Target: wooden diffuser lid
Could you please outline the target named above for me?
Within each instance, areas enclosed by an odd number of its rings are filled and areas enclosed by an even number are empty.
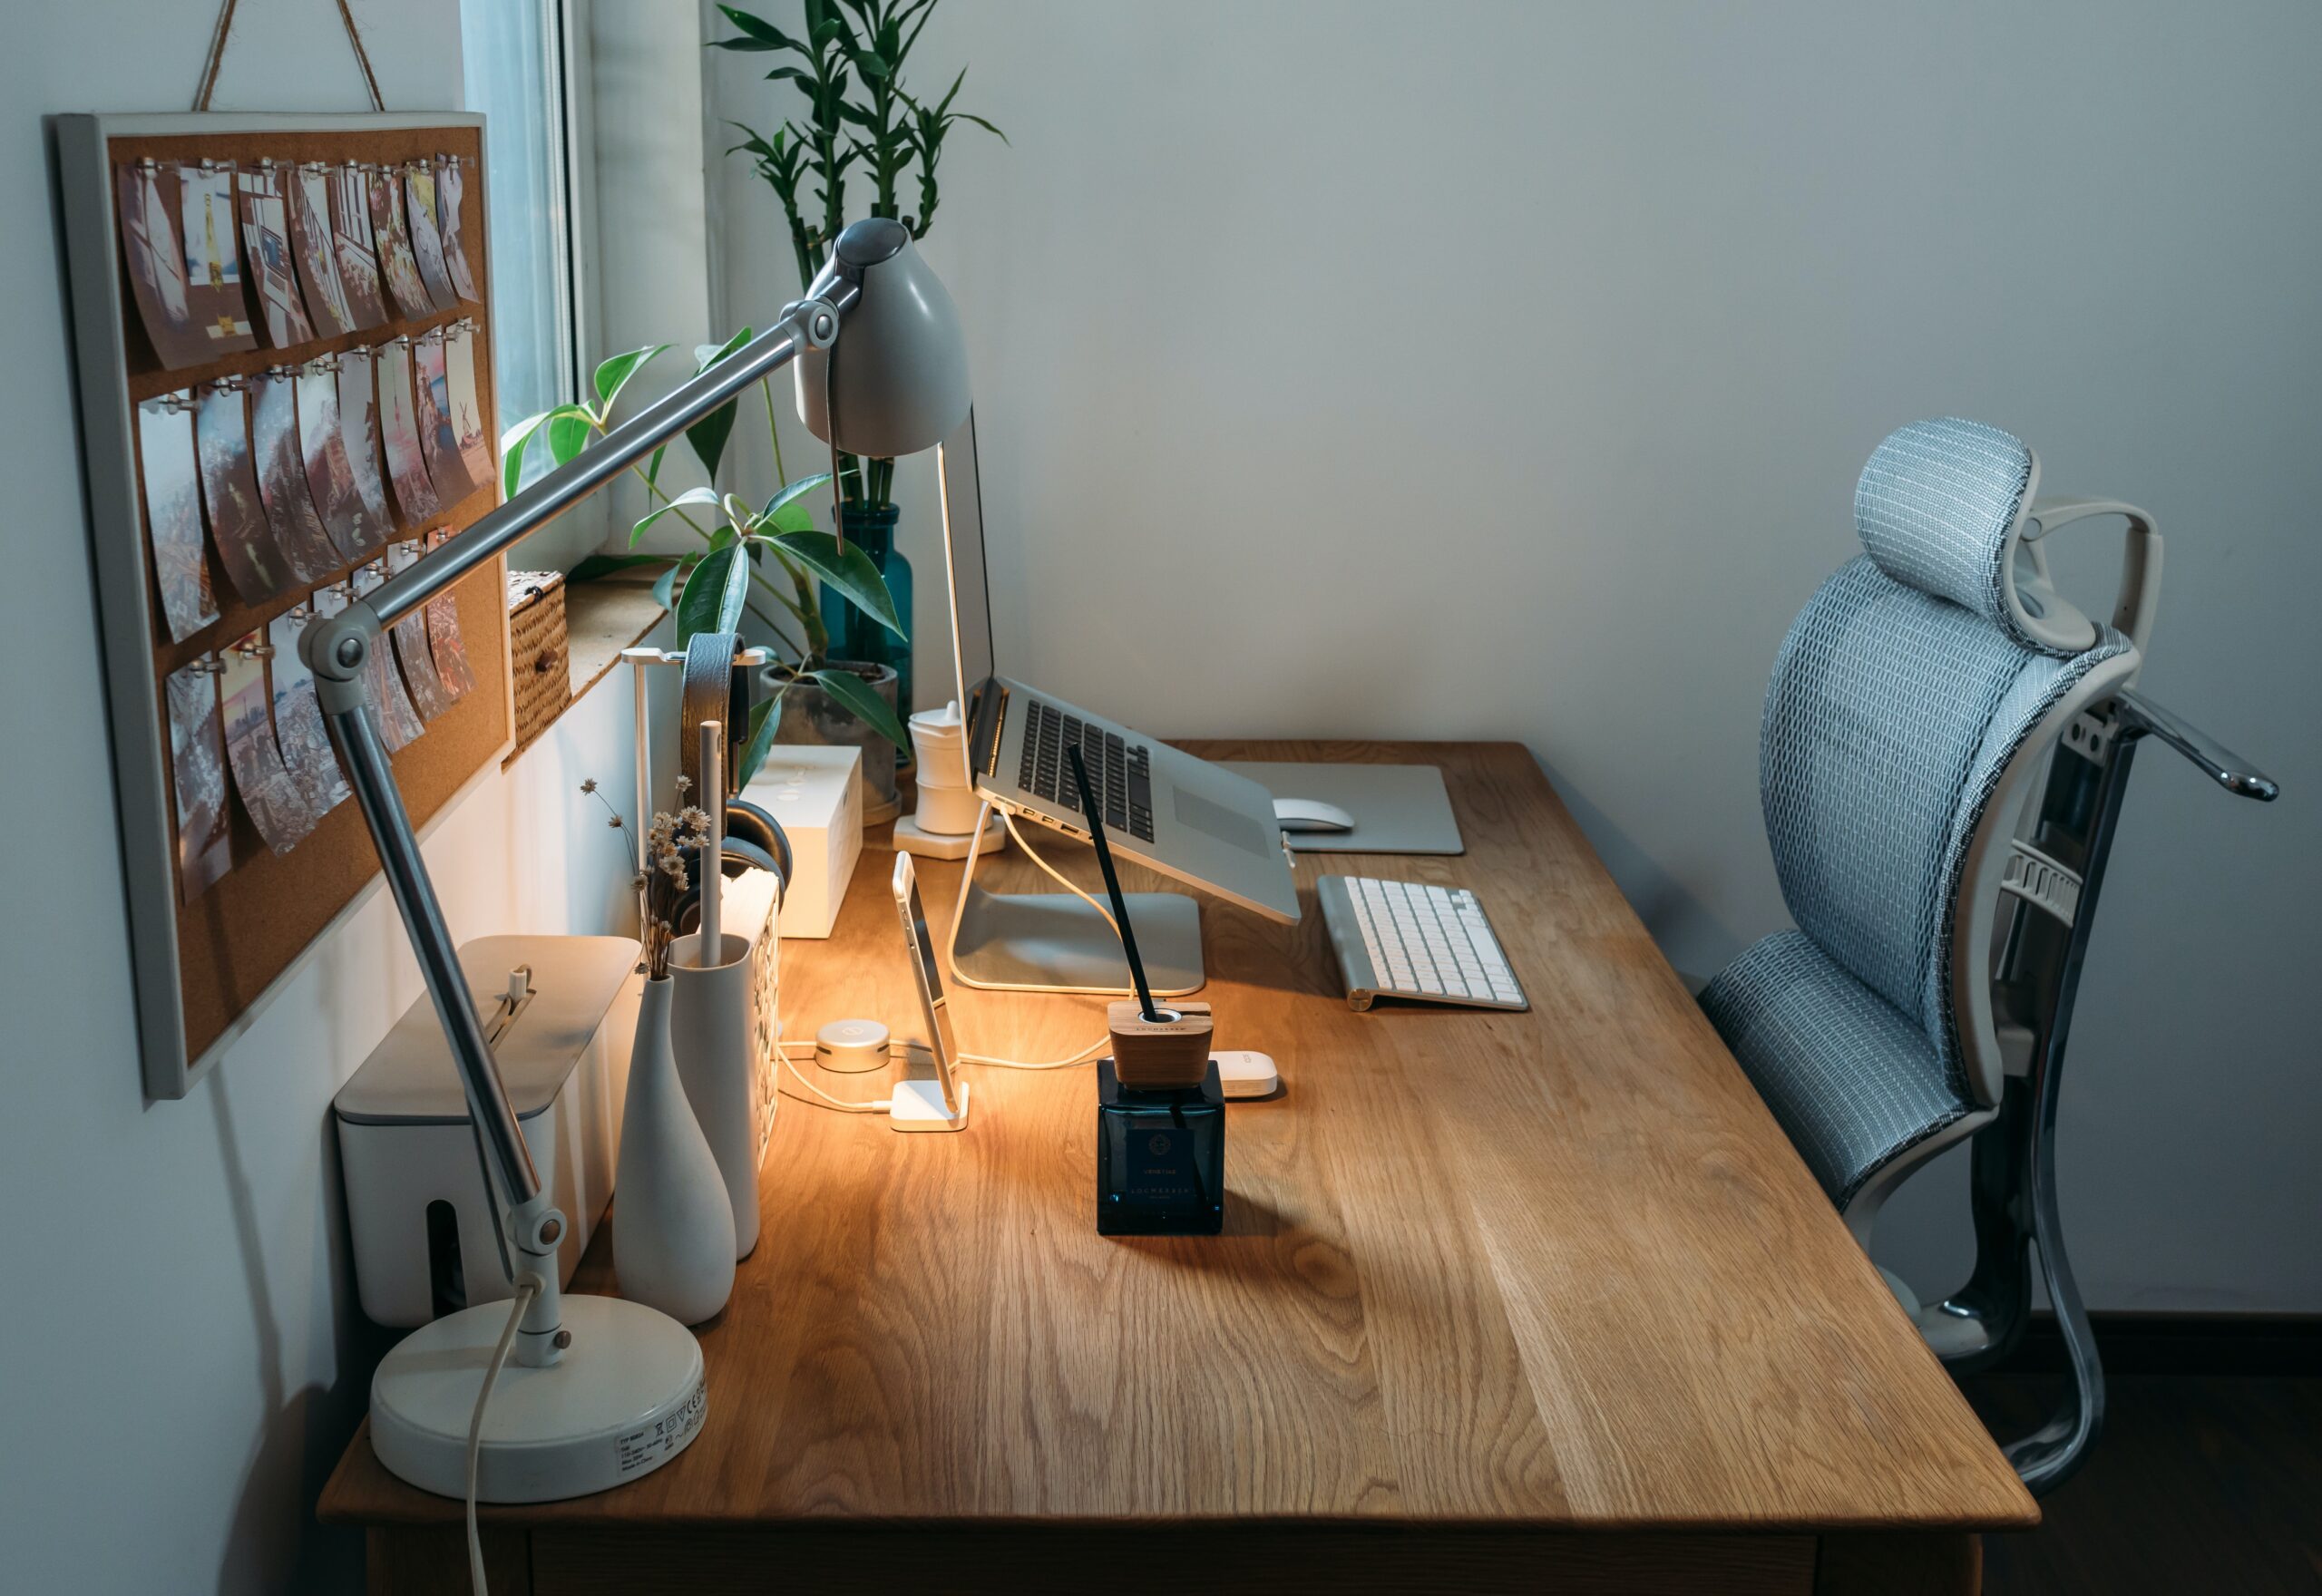
[[[1174,1089],[1201,1086],[1212,1049],[1214,1027],[1210,1003],[1204,1000],[1180,1000],[1156,1005],[1162,1021],[1147,1021],[1136,999],[1124,999],[1108,1004],[1107,1017],[1117,1077],[1123,1085],[1137,1089]]]

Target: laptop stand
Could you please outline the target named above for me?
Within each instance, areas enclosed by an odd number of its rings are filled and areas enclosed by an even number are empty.
[[[1123,996],[1133,993],[1128,967],[1115,930],[1093,904],[1069,893],[1006,894],[990,892],[976,883],[975,875],[993,806],[987,801],[981,809],[956,901],[949,941],[950,974],[961,985],[987,989],[1045,991]],[[1151,988],[1156,996],[1182,996],[1199,989],[1205,983],[1198,903],[1191,897],[1176,892],[1128,893],[1128,905]]]

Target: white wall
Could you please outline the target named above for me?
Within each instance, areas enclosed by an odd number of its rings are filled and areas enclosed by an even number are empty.
[[[961,103],[999,122],[1014,148],[959,130],[928,251],[966,314],[976,375],[999,638],[1010,668],[1158,733],[1520,737],[1537,755],[1676,964],[1700,977],[1783,922],[1754,791],[1760,697],[1782,631],[1822,576],[1852,553],[1850,487],[1877,440],[1908,419],[1958,413],[2015,429],[2043,453],[2050,489],[2127,496],[2157,512],[2171,554],[2149,689],[2281,777],[2290,795],[2270,812],[2227,799],[2158,748],[2140,762],[2085,986],[2063,1110],[2063,1207],[2085,1292],[2102,1309],[2321,1309],[2321,1071],[2303,1004],[2322,875],[2317,715],[2322,323],[2312,285],[2322,234],[2310,64],[2322,52],[2322,15],[2302,4],[1541,5],[948,0],[919,44],[923,89],[971,63]],[[763,319],[796,290],[770,200],[737,161],[720,175],[728,323]],[[1881,1250],[1924,1287],[1948,1287],[1967,1259],[1957,1167],[1923,1179],[1887,1212]],[[907,470],[922,649],[944,648],[931,482]],[[760,122],[795,96],[759,80],[766,56],[713,63],[720,113]],[[2067,560],[2066,580],[2109,603],[2111,551]]]
[[[181,110],[190,101],[215,7],[161,0],[15,8],[0,77],[10,141],[0,164],[0,270],[14,312],[0,327],[0,434],[10,470],[9,579],[0,585],[0,825],[15,861],[0,944],[0,1564],[9,1589],[100,1593],[359,1590],[361,1538],[314,1524],[313,1502],[361,1415],[381,1338],[355,1308],[327,1108],[333,1093],[421,988],[388,902],[377,893],[332,935],[249,1033],[185,1101],[146,1104],[140,1090],[122,897],[58,252],[39,114],[70,110]],[[632,769],[626,678],[617,675],[504,776],[495,769],[434,831],[426,847],[456,933],[603,929],[617,914],[618,841],[577,783],[593,774],[619,797]],[[353,110],[366,103],[334,7],[297,0],[244,0],[217,96],[218,109]],[[391,108],[456,108],[461,86],[457,0],[357,1],[356,9]]]

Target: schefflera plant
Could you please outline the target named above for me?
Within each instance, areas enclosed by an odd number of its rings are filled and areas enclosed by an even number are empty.
[[[779,692],[752,706],[739,775],[746,784],[767,757],[789,687],[809,681],[902,750],[910,747],[908,733],[895,712],[859,675],[829,659],[830,637],[814,587],[818,580],[902,638],[906,630],[882,574],[863,550],[815,526],[809,503],[831,481],[827,472],[786,481],[760,506],[717,484],[740,405],[738,397],[688,428],[685,437],[709,482],[672,494],[659,482],[668,445],[656,450],[645,465],[629,467],[655,503],[631,528],[631,550],[649,528],[672,516],[703,542],[703,552],[676,558],[659,554],[591,557],[575,575],[600,574],[613,568],[666,564],[653,592],[674,614],[680,649],[698,633],[739,631],[746,612],[764,624],[789,676]],[[565,464],[610,429],[617,400],[637,372],[672,347],[663,344],[611,356],[594,371],[595,402],[563,404],[520,422],[502,437],[503,491],[514,495],[534,440],[542,440],[555,465]],[[697,347],[693,375],[707,371],[749,343],[753,330],[745,327],[721,345]],[[777,478],[785,478],[771,381],[758,382]]]

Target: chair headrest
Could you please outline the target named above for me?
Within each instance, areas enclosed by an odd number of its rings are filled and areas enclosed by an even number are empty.
[[[2093,639],[2083,618],[2047,615],[2045,603],[2017,593],[2014,557],[2041,471],[2036,454],[2020,438],[1973,420],[1946,417],[1911,423],[1890,433],[1873,453],[1859,481],[1854,502],[1859,536],[1868,554],[1889,578],[1980,615],[2026,648],[2058,656],[2077,653]]]

